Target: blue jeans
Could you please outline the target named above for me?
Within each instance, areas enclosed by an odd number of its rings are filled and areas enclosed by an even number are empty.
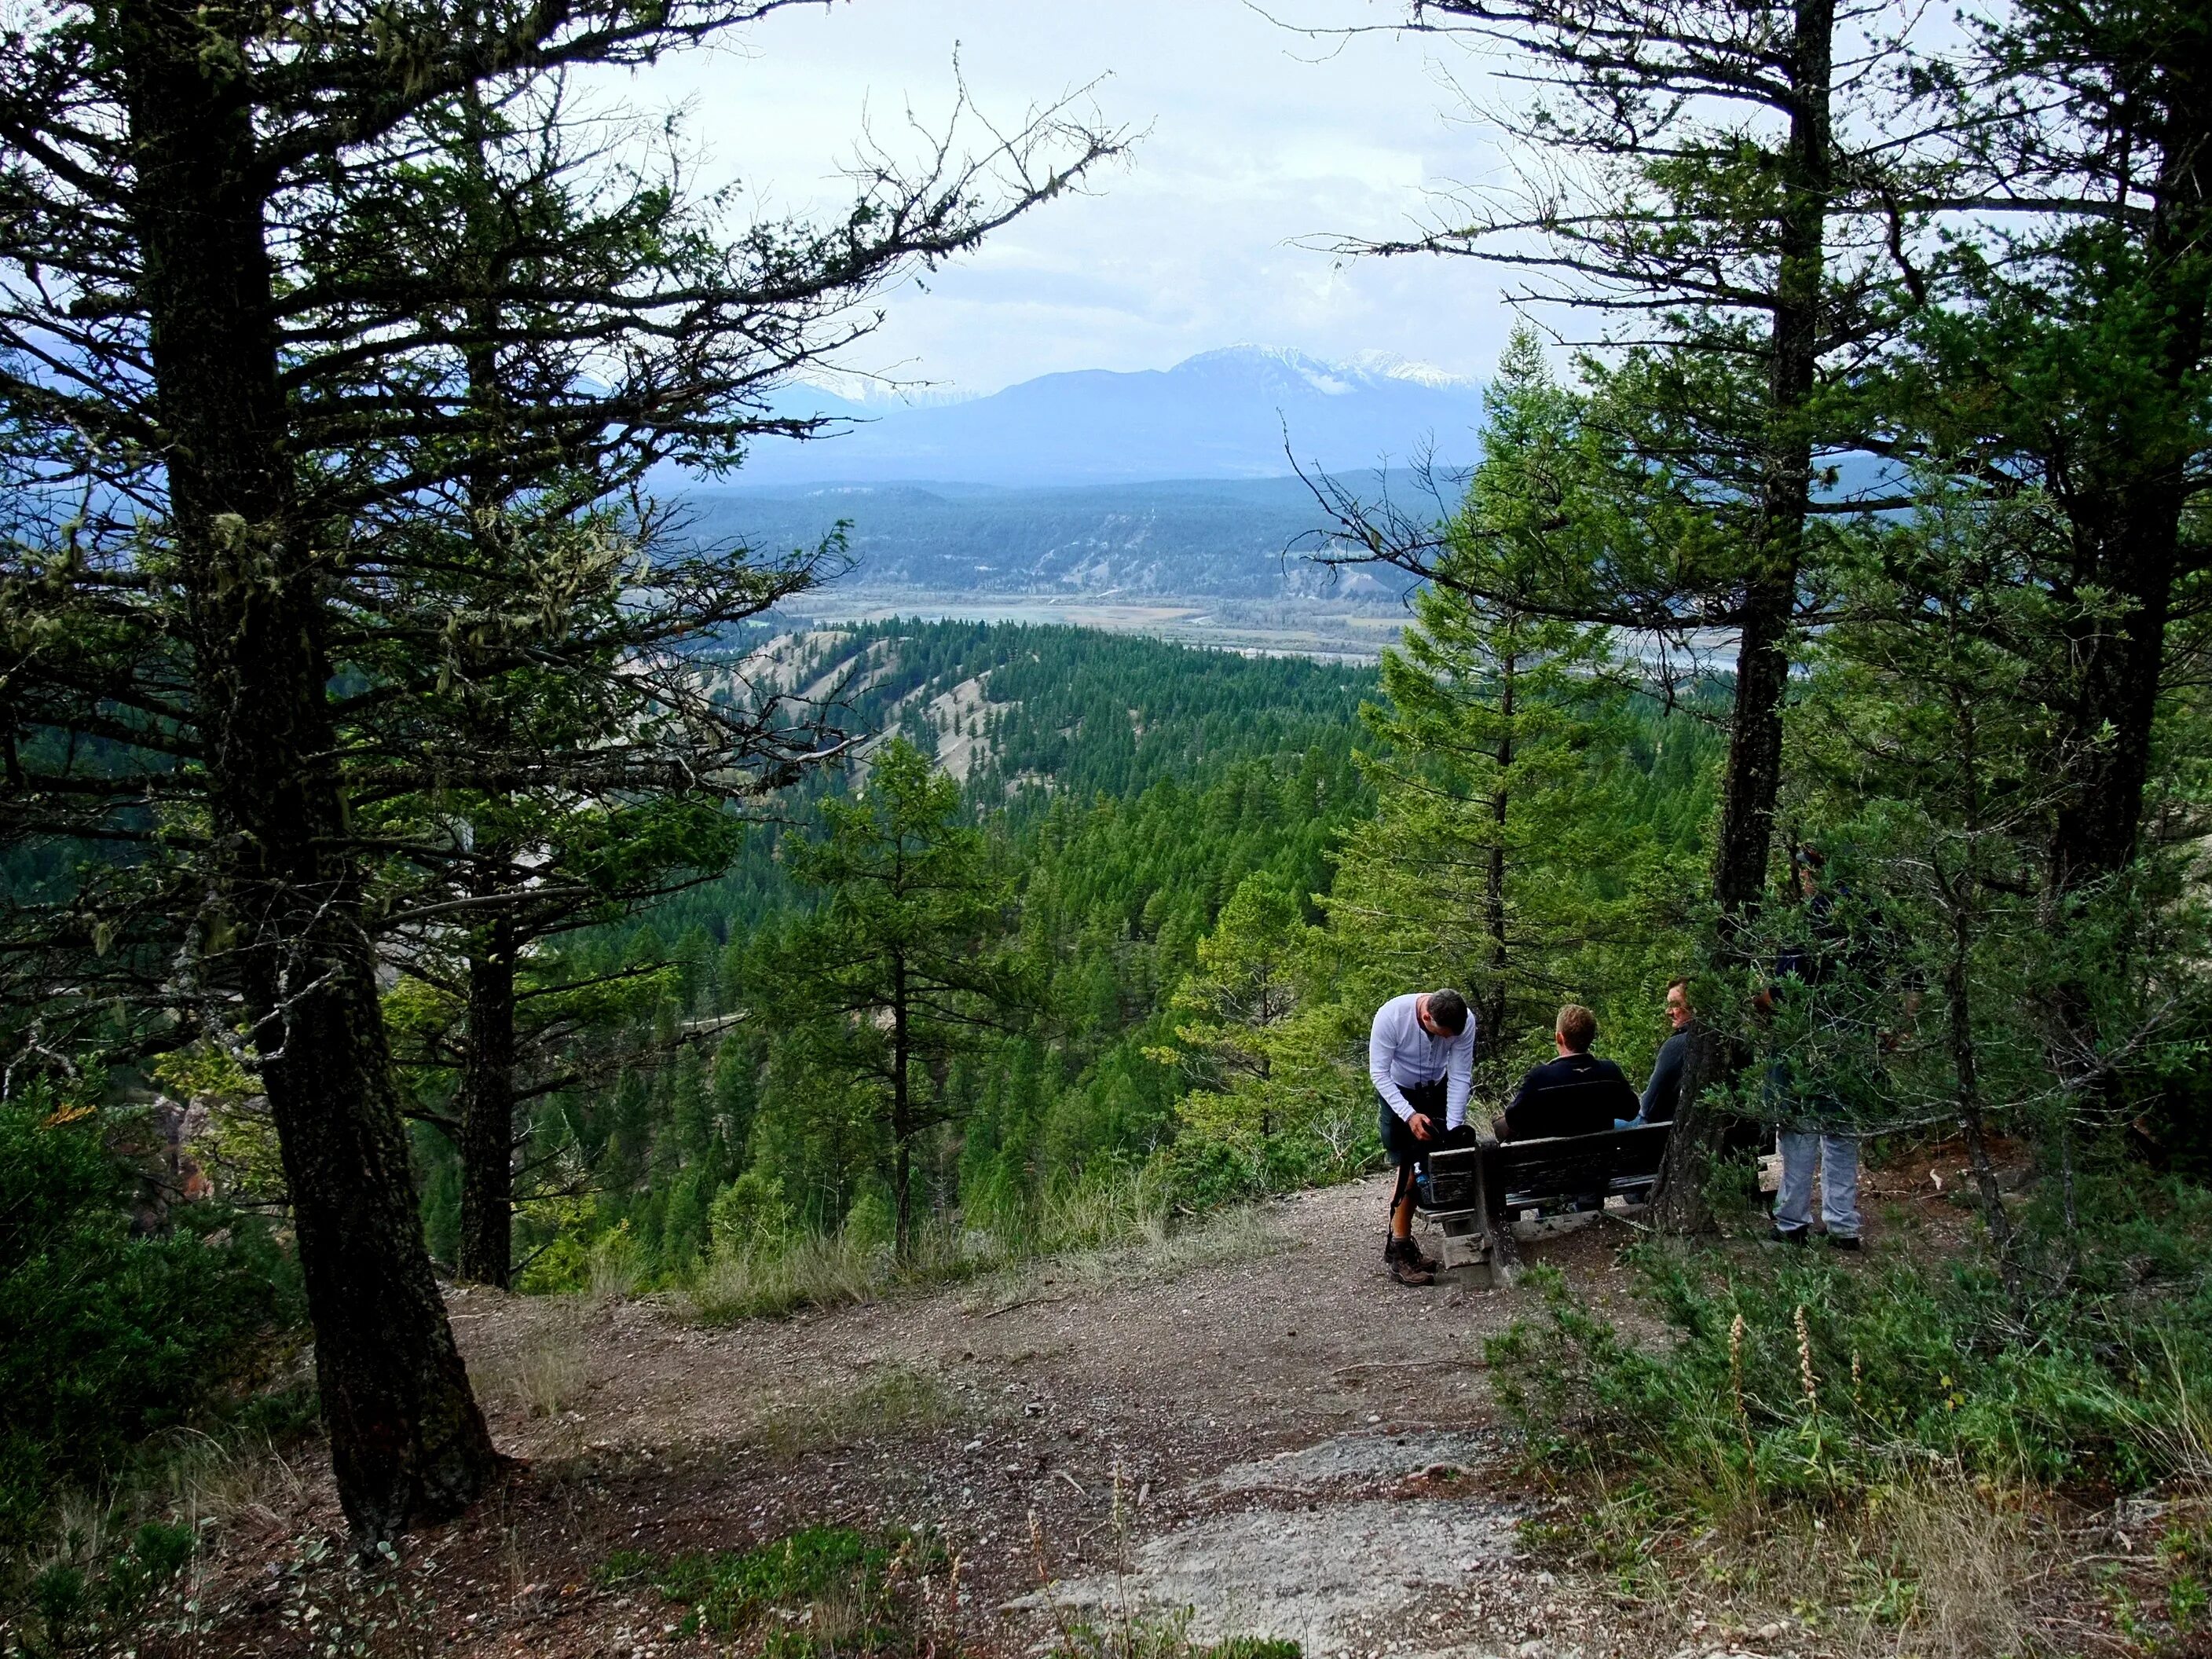
[[[1856,1137],[1785,1128],[1778,1136],[1783,1174],[1773,1215],[1775,1225],[1785,1232],[1802,1232],[1810,1226],[1812,1188],[1816,1166],[1820,1178],[1822,1218],[1832,1237],[1857,1237],[1862,1231],[1857,1198],[1860,1152]]]

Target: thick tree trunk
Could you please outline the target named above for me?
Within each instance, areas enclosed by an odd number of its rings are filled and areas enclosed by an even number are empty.
[[[2062,895],[2092,886],[2125,868],[2135,855],[2140,834],[2173,580],[2185,486],[2178,463],[2167,477],[2114,481],[2094,507],[2077,501],[2078,526],[2105,544],[2084,564],[2081,584],[2128,596],[2134,607],[2121,619],[2081,625],[2069,654],[2081,681],[2064,743],[2075,774],[2053,827],[2051,877]]]
[[[459,1273],[464,1279],[505,1288],[512,1275],[513,1163],[514,1146],[515,965],[512,921],[501,917],[490,923],[468,963],[467,1045],[461,1083],[462,1180]]]
[[[1784,720],[1805,526],[1810,506],[1813,446],[1809,415],[1818,374],[1826,218],[1834,181],[1830,108],[1835,0],[1798,0],[1791,78],[1798,96],[1784,160],[1785,185],[1769,349],[1767,423],[1758,529],[1742,605],[1731,733],[1712,870],[1723,963],[1735,967],[1747,927],[1765,894],[1782,768]],[[1733,1073],[1731,1048],[1710,1031],[1689,1045],[1680,1099],[1665,1164],[1652,1198],[1653,1220],[1664,1231],[1686,1233],[1708,1225],[1700,1176],[1720,1152],[1727,1127],[1724,1116],[1699,1108],[1698,1092]]]
[[[2136,851],[2183,519],[2199,440],[2190,388],[2202,371],[2212,284],[2204,245],[2212,225],[2203,167],[2212,143],[2212,114],[2204,98],[2190,96],[2185,81],[2174,83],[2161,128],[2157,198],[2141,266],[2152,292],[2132,298],[2136,311],[2163,336],[2148,343],[2148,385],[2130,375],[2112,381],[2124,402],[2108,410],[2104,430],[2093,433],[2060,495],[2083,556],[2078,582],[2133,602],[2119,620],[2084,623],[2071,643],[2081,684],[2069,734],[2078,775],[2056,824],[2052,848],[2053,880],[2067,894],[2124,869]]]
[[[138,0],[122,10],[146,301],[152,320],[152,357],[166,435],[177,579],[186,596],[224,915],[204,944],[241,986],[281,1146],[316,1346],[318,1378],[341,1502],[364,1544],[462,1508],[483,1489],[497,1461],[449,1329],[422,1239],[355,867],[339,847],[346,828],[325,691],[322,571],[307,528],[296,522],[263,217],[266,189],[249,109],[217,38],[225,14],[178,0]]]
[[[2201,371],[2208,323],[2207,205],[2201,171],[2212,134],[2203,100],[2179,97],[2169,110],[2155,213],[2142,265],[2153,292],[2130,299],[2165,332],[2149,357],[2154,377],[2146,387],[2130,376],[2116,380],[2128,403],[2109,410],[2076,467],[2086,477],[2061,494],[2078,551],[2075,585],[2131,602],[2117,621],[2098,617],[2075,625],[2067,666],[2078,676],[2063,739],[2069,784],[2052,829],[2049,863],[2054,921],[2077,900],[2125,870],[2138,854],[2168,623],[2181,557],[2180,529],[2191,495],[2197,427],[2189,411],[2190,386]],[[2099,1031],[2087,988],[2071,981],[2054,989],[2049,1042],[2051,1066],[2094,1116],[2124,1111],[2118,1077],[2088,1075],[2111,1034]],[[2073,1217],[2071,1126],[2059,1124],[2070,1232]]]

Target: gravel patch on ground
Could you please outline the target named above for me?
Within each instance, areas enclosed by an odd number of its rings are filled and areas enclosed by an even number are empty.
[[[1188,1613],[1190,1634],[1208,1642],[1238,1635],[1297,1640],[1309,1659],[1329,1659],[1367,1648],[1377,1622],[1393,1623],[1443,1598],[1457,1599],[1480,1574],[1514,1555],[1514,1510],[1478,1500],[1404,1502],[1368,1499],[1291,1512],[1264,1508],[1195,1521],[1142,1543],[1124,1572],[1092,1574],[1019,1599],[1012,1606],[1024,1611],[1055,1609],[1098,1625],[1127,1617],[1152,1624]]]

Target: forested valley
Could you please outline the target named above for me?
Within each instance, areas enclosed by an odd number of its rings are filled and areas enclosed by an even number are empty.
[[[596,1270],[640,1282],[682,1284],[732,1238],[763,1248],[839,1236],[864,1260],[899,1229],[957,1226],[954,1253],[1017,1248],[1071,1216],[1109,1229],[1171,1205],[1205,1205],[1352,1175],[1375,1156],[1361,1084],[1366,1005],[1407,957],[1437,958],[1437,943],[1352,910],[1328,932],[1346,835],[1376,811],[1358,711],[1379,693],[1373,675],[1290,659],[1257,659],[1065,629],[887,623],[780,639],[757,649],[793,684],[854,684],[844,717],[874,737],[815,787],[836,808],[890,791],[884,811],[913,813],[915,844],[949,849],[978,908],[959,940],[963,955],[1002,957],[1003,980],[980,987],[917,1051],[911,1132],[886,1120],[876,1058],[851,1054],[849,986],[819,975],[823,908],[850,893],[795,866],[822,832],[799,805],[791,823],[757,829],[727,869],[625,920],[563,937],[528,963],[529,1024],[549,1033],[529,1054],[519,1280],[527,1289],[585,1289]],[[420,963],[387,1000],[422,1109],[417,1142],[433,1252],[459,1266],[462,1178],[449,1107],[466,990]],[[1608,765],[1624,838],[1694,861],[1717,752],[1705,726],[1625,714]],[[1611,972],[1589,951],[1584,995],[1617,988],[1629,1032],[1623,1054],[1646,1061],[1660,1030],[1637,1004],[1640,971],[1662,958],[1683,919],[1654,904],[1656,926]],[[1243,1061],[1274,1045],[1309,1071],[1292,1099],[1213,1106]],[[1486,1066],[1500,1078],[1541,1039],[1542,998],[1565,970],[1552,965],[1522,986]],[[1626,863],[1589,880],[1589,906],[1635,902],[1640,877]],[[892,1174],[904,1158],[915,1167],[905,1202]],[[1297,1007],[1302,1038],[1273,1030]],[[1361,879],[1390,879],[1379,856]]]
[[[1506,163],[1390,238],[1282,228],[1282,257],[1447,265],[1502,310],[1468,469],[1307,470],[1248,491],[1302,527],[1217,526],[1244,495],[1206,489],[1139,535],[1105,495],[1048,525],[1013,491],[985,550],[1161,597],[1193,541],[1193,588],[1404,595],[1402,632],[1373,670],[1047,626],[792,621],[865,570],[872,529],[793,507],[749,541],[723,509],[762,446],[836,441],[790,402],[980,248],[1085,208],[1146,152],[1084,88],[1012,117],[970,99],[856,149],[825,208],[779,216],[762,180],[702,189],[688,110],[647,109],[625,78],[716,43],[773,57],[775,1],[119,3],[20,9],[0,24],[0,1640],[11,1655],[744,1652],[786,1659],[1377,1659],[2192,1654],[2212,1640],[2212,1048],[2207,489],[2212,486],[2212,15],[2200,4],[2001,0],[1946,21],[1887,4],[1422,0],[1381,31],[1467,92]],[[1515,1131],[1558,1066],[1611,1104],[1571,1130]],[[902,532],[939,568],[963,532],[928,510]],[[1392,1091],[1439,1090],[1455,1146]]]

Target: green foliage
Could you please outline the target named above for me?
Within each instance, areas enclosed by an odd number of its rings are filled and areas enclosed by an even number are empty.
[[[125,1201],[136,1178],[105,1144],[111,1116],[35,1093],[0,1105],[0,1553],[11,1555],[40,1534],[55,1491],[64,1484],[98,1492],[121,1474],[149,1435],[204,1419],[264,1363],[269,1344],[303,1317],[296,1273],[256,1218],[191,1206],[176,1212],[182,1225],[167,1237],[131,1237]]]
[[[2212,1227],[2201,1194],[2152,1182],[2102,1196],[2145,1215],[2087,1279],[2105,1288],[2016,1303],[1986,1261],[1972,1255],[1947,1263],[1906,1253],[1859,1267],[1793,1252],[1747,1258],[1642,1246],[1632,1255],[1644,1298],[1672,1339],[1660,1346],[1630,1339],[1577,1297],[1554,1271],[1532,1274],[1543,1309],[1489,1345],[1503,1401],[1543,1458],[1627,1474],[1663,1510],[1711,1516],[1752,1501],[1833,1504],[1919,1469],[1946,1468],[1998,1481],[2138,1488],[2203,1468],[2212,1406],[2202,1382],[2212,1355]],[[2158,1237],[2167,1273],[2145,1273],[2128,1248]]]
[[[1352,720],[1371,675],[1060,630],[898,623],[773,647],[798,653],[778,672],[811,679],[847,661],[870,665],[855,708],[911,710],[975,680],[991,761],[961,789],[896,738],[875,754],[856,794],[817,800],[796,835],[750,842],[721,882],[669,899],[637,933],[587,934],[568,948],[602,970],[675,964],[684,980],[659,1007],[736,1018],[707,1066],[684,1055],[671,1018],[629,1013],[622,1076],[550,1104],[571,1146],[598,1197],[565,1224],[562,1199],[528,1206],[520,1229],[526,1247],[551,1243],[526,1279],[547,1289],[586,1277],[592,1237],[627,1222],[649,1282],[679,1283],[732,1315],[851,1296],[896,1278],[868,1259],[879,1194],[896,1206],[902,1142],[909,1180],[909,1273],[962,1273],[1042,1248],[1075,1195],[1152,1182],[1171,1209],[1194,1210],[1359,1174],[1377,1154],[1364,1047],[1372,1006],[1420,957],[1407,929],[1325,922],[1346,835],[1374,811],[1373,786],[1352,756]],[[1603,799],[1632,838],[1693,854],[1711,805],[1712,744],[1686,723],[1622,708]],[[1582,1000],[1635,1011],[1614,1050],[1631,1060],[1656,1043],[1659,984],[1631,950],[1588,951]],[[935,988],[913,1010],[905,1136],[892,1120],[894,1020],[877,1000],[896,952],[937,957]],[[898,812],[913,819],[905,899],[880,879]],[[1058,785],[1094,775],[1132,787],[1117,799]],[[1006,768],[1057,787],[1009,786]],[[958,1236],[988,1243],[950,1251],[935,1241]],[[1422,978],[1453,971],[1430,952]]]
[[[837,1652],[902,1654],[930,1651],[929,1609],[920,1591],[923,1579],[943,1568],[947,1558],[936,1540],[921,1534],[865,1534],[849,1528],[817,1525],[747,1550],[687,1553],[659,1564],[639,1552],[623,1550],[610,1556],[595,1574],[605,1583],[627,1582],[650,1574],[655,1588],[669,1600],[690,1605],[683,1631],[736,1637],[765,1630],[765,1651],[779,1659],[810,1659]]]
[[[932,1082],[991,1033],[1015,1024],[1035,998],[1018,962],[1003,949],[1012,892],[981,832],[960,823],[960,789],[902,737],[877,750],[858,797],[823,802],[821,834],[787,844],[787,865],[796,882],[821,891],[823,904],[790,929],[761,981],[770,989],[766,1006],[798,1055],[817,1070],[847,1073],[872,1092],[891,1150],[890,1231],[902,1255],[909,1246],[913,1223],[910,1170],[915,1136],[958,1116],[960,1104]]]
[[[1379,812],[1350,835],[1328,910],[1337,938],[1353,945],[1372,1000],[1412,987],[1450,984],[1465,992],[1476,1012],[1494,1086],[1548,1051],[1540,1038],[1561,1001],[1583,1000],[1606,1014],[1617,986],[1638,1005],[1686,963],[1686,862],[1632,804],[1638,769],[1624,665],[1614,659],[1610,629],[1560,619],[1547,575],[1573,559],[1557,544],[1590,538],[1580,400],[1552,379],[1533,331],[1516,332],[1486,394],[1483,456],[1400,647],[1385,653],[1381,681],[1389,705],[1362,711],[1382,747],[1363,760],[1377,786]]]
[[[788,1237],[793,1219],[778,1182],[756,1170],[744,1172],[715,1195],[708,1212],[712,1243],[716,1251],[753,1258],[774,1253]]]

